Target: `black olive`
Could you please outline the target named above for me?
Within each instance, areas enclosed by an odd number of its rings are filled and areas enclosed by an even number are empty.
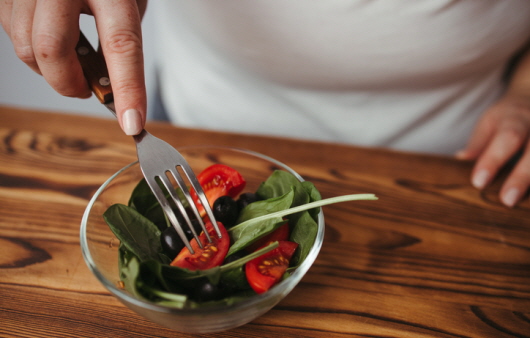
[[[193,290],[193,294],[192,298],[197,301],[207,301],[218,300],[224,298],[227,294],[223,288],[219,285],[216,285],[208,281],[206,281],[197,284]]]
[[[229,228],[233,226],[237,220],[239,213],[238,209],[237,204],[233,198],[229,196],[221,196],[214,202],[213,207],[213,213],[216,221],[220,222],[226,227],[224,228]]]
[[[192,239],[193,237],[193,233],[187,223],[186,220],[179,210],[173,210],[178,222],[181,226],[185,234],[188,239]],[[186,209],[186,213],[188,216],[197,235],[199,235],[203,231],[201,226],[199,222],[194,216],[191,210],[190,209]]]
[[[197,219],[193,218],[191,221],[193,227],[197,235],[200,235],[202,231],[203,231],[199,221]],[[181,223],[187,238],[190,239],[194,238],[193,237],[193,233],[190,228],[184,220],[182,223]]]
[[[240,195],[237,201],[237,203],[239,211],[240,211],[249,204],[253,203],[259,200],[260,200],[259,196],[256,194],[249,192],[248,192]]]
[[[155,224],[160,231],[162,232],[167,228],[167,224],[166,220],[162,220],[164,221],[159,221],[155,222]]]
[[[160,241],[161,239],[161,245],[163,250],[166,255],[172,259],[176,257],[185,246],[183,242],[176,231],[173,226],[169,226],[161,234]]]

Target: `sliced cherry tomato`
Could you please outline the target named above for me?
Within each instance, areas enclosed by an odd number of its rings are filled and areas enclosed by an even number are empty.
[[[263,255],[252,260],[245,265],[245,272],[247,280],[254,291],[259,294],[266,292],[273,286],[278,283],[289,266],[289,262],[298,245],[297,243],[288,241],[279,241],[279,246]]]
[[[234,198],[244,189],[246,182],[238,171],[226,165],[220,164],[215,164],[206,168],[197,176],[198,180],[202,187],[211,207],[218,197],[229,195]],[[195,191],[191,190],[191,195],[201,215],[204,216],[204,209],[200,203],[198,203],[198,198]]]
[[[258,240],[247,247],[245,251],[253,252],[276,241],[287,241],[289,238],[289,225],[286,220],[286,223],[275,230],[271,233]]]
[[[172,262],[171,265],[192,270],[205,270],[222,264],[229,249],[230,243],[229,236],[224,226],[219,221],[218,224],[222,237],[223,238],[218,238],[211,222],[204,224],[213,242],[209,243],[205,233],[203,232],[198,236],[202,244],[203,242],[203,248],[200,248],[196,240],[192,239],[190,243],[195,254],[191,254],[187,247],[184,247]]]

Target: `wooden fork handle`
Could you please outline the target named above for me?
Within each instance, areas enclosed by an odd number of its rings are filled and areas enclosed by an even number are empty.
[[[84,74],[89,86],[101,103],[107,104],[113,101],[113,94],[109,76],[105,60],[103,54],[99,51],[95,50],[81,31],[80,33],[79,41],[76,47],[76,52]]]

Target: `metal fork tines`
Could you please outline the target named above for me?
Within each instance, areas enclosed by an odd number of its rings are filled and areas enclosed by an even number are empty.
[[[188,226],[199,245],[202,249],[203,244],[195,230],[185,208],[168,176],[173,177],[184,196],[192,211],[192,216],[197,219],[209,242],[212,240],[193,200],[190,195],[189,189],[177,168],[181,170],[187,178],[192,189],[196,192],[197,196],[214,228],[217,236],[221,239],[221,233],[204,192],[193,171],[185,159],[177,150],[167,143],[144,130],[134,137],[136,143],[138,157],[141,169],[148,184],[157,199],[170,222],[188,249],[193,255],[194,251],[184,232],[183,226]],[[102,53],[98,53],[81,32],[76,49],[77,55],[85,76],[90,87],[99,100],[103,104],[116,116],[112,89],[106,64]],[[172,203],[182,216],[183,222],[179,221],[171,205]],[[166,199],[166,195],[171,196],[170,200]],[[162,187],[158,184],[157,179],[161,182]],[[167,194],[163,191],[165,187]]]
[[[194,252],[184,232],[183,227],[172,208],[170,202],[167,198],[161,185],[165,188],[171,199],[189,228],[198,244],[202,248],[203,244],[195,230],[191,220],[168,175],[175,180],[182,193],[189,205],[194,217],[199,223],[206,236],[208,243],[212,241],[211,237],[189,191],[188,187],[178,169],[179,167],[186,177],[196,194],[215,230],[217,236],[221,239],[221,233],[204,192],[198,180],[193,171],[183,156],[174,148],[164,141],[143,130],[140,134],[134,137],[137,147],[137,152],[141,169],[148,184],[169,220],[188,249],[193,254]]]

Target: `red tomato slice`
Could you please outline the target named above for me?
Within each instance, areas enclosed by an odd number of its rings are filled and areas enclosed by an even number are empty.
[[[253,252],[276,241],[287,241],[289,238],[289,225],[287,220],[286,223],[275,230],[271,233],[258,240],[247,247],[246,250],[250,252]]]
[[[252,260],[245,265],[245,272],[247,280],[254,291],[259,294],[266,292],[273,286],[278,283],[289,266],[289,262],[298,245],[297,243],[288,241],[279,241],[279,247],[263,255]]]
[[[220,164],[215,164],[206,168],[197,176],[198,180],[202,187],[211,207],[218,197],[227,195],[233,197],[235,197],[245,188],[246,182],[238,171],[226,165]],[[198,198],[195,191],[191,190],[191,195],[201,215],[204,216],[204,207],[198,202]]]
[[[208,243],[205,233],[203,232],[198,236],[204,248],[200,248],[195,238],[190,241],[194,254],[191,254],[187,247],[184,247],[174,260],[172,261],[171,265],[192,270],[205,270],[222,264],[229,249],[230,243],[229,236],[224,226],[219,221],[218,224],[222,237],[223,238],[218,238],[211,222],[205,224],[207,230],[213,242]]]

